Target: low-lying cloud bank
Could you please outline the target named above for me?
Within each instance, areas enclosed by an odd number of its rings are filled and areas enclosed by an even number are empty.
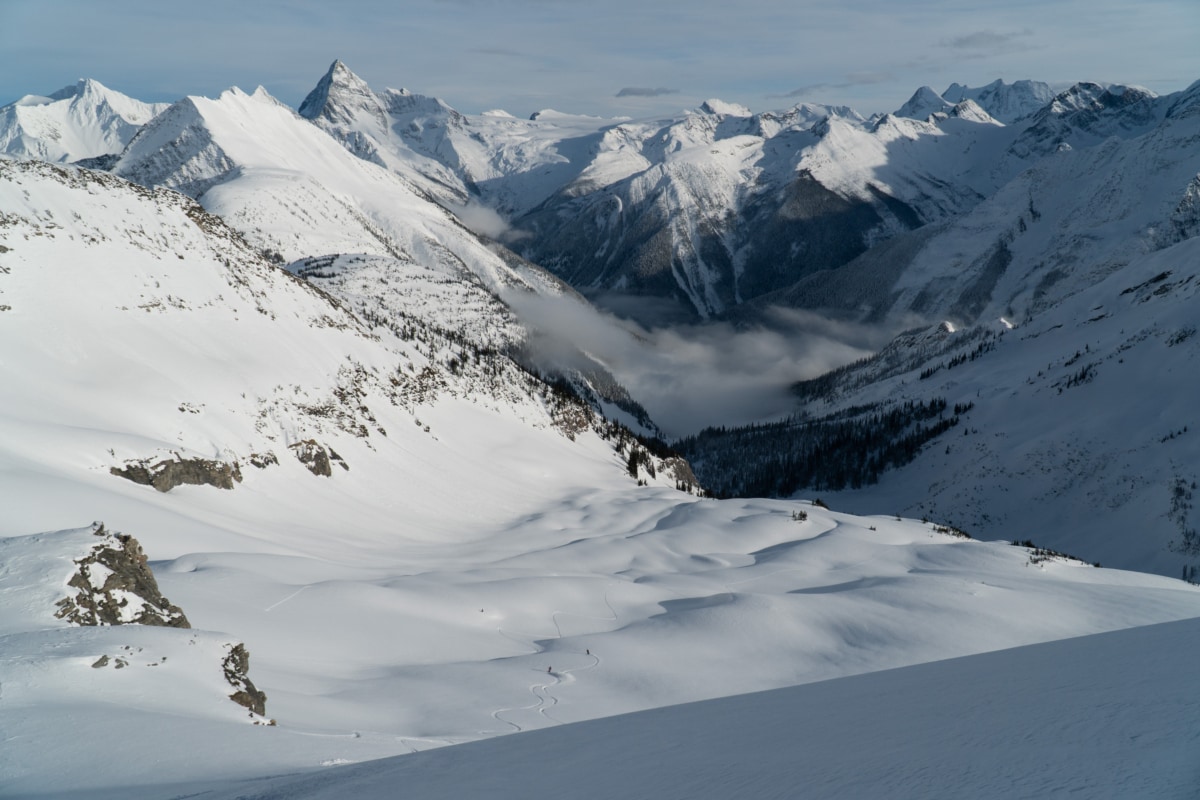
[[[896,331],[827,319],[811,312],[777,308],[768,313],[769,327],[740,328],[726,322],[676,324],[655,329],[597,310],[573,298],[548,299],[514,295],[506,299],[520,316],[543,333],[533,341],[534,355],[559,363],[569,363],[577,349],[602,362],[644,407],[669,437],[678,438],[711,426],[731,426],[777,419],[797,410],[789,389],[792,383],[813,377],[876,352]]]

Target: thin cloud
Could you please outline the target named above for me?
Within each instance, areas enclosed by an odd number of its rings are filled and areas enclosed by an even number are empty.
[[[1028,40],[1035,35],[1033,30],[1026,28],[1015,31],[981,30],[945,39],[939,43],[941,47],[951,49],[966,57],[981,57],[1013,53],[1033,49]]]
[[[624,87],[617,92],[615,96],[619,98],[626,97],[657,97],[665,95],[677,94],[681,91],[677,89],[666,88]]]
[[[828,90],[841,90],[854,87],[872,85],[885,83],[893,79],[893,74],[885,72],[854,72],[846,75],[842,81],[830,83],[818,83],[802,86],[784,94],[768,95],[769,97],[796,98],[802,97]]]
[[[498,47],[481,47],[472,49],[467,52],[475,54],[506,57],[513,58],[530,58],[530,54],[513,49]]]

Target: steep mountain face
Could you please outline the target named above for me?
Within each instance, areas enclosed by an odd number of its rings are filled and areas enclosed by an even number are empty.
[[[299,108],[299,112],[341,142],[352,153],[395,172],[444,205],[459,208],[480,203],[494,217],[481,225],[495,239],[506,233],[504,220],[528,211],[581,172],[603,129],[614,124],[608,120],[543,111],[524,121],[500,111],[471,116],[463,115],[439,99],[390,88],[376,93],[341,61],[336,61]]]
[[[794,283],[800,276],[841,266],[882,240],[967,209],[980,198],[973,187],[951,180],[959,157],[995,126],[958,117],[923,123],[891,117],[870,124],[840,109],[805,106],[782,115],[734,116],[702,109],[680,120],[656,125],[626,123],[605,134],[605,149],[587,172],[517,224],[532,234],[523,252],[586,292],[607,292],[673,298],[701,318],[723,313],[750,299]],[[944,138],[953,144],[935,149],[933,142]],[[601,170],[606,161],[623,168]]]
[[[286,261],[345,252],[362,252],[432,265],[463,266],[489,287],[520,286],[555,291],[554,281],[530,266],[519,274],[443,210],[416,193],[403,179],[353,155],[261,89],[250,96],[234,88],[215,100],[191,96],[174,105],[137,135],[114,168],[115,173],[148,186],[163,186],[187,193],[239,229],[254,244]]]
[[[948,319],[960,326],[1003,316],[1015,321],[1034,315],[1129,263],[1136,256],[1193,235],[1192,198],[1198,167],[1191,143],[1197,134],[1197,94],[1194,89],[1158,99],[1132,89],[1118,94],[1094,85],[1080,85],[1060,95],[1056,101],[1027,120],[1027,128],[998,128],[1000,137],[992,142],[995,167],[975,177],[980,187],[990,180],[1000,186],[983,201],[955,219],[906,234],[865,253],[839,269],[805,278],[794,286],[760,300],[760,306],[775,304],[839,310],[869,319]]]
[[[954,82],[939,96],[948,103],[956,104],[968,99],[974,101],[992,117],[1008,125],[1038,112],[1054,99],[1055,92],[1050,85],[1039,81],[1019,80],[1010,84],[998,79],[984,86],[972,88]]]
[[[942,518],[983,538],[1008,537],[1035,512],[1041,521],[1027,535],[1037,543],[1109,565],[1187,577],[1200,574],[1200,547],[1192,501],[1200,448],[1194,437],[1197,423],[1187,400],[1197,389],[1193,365],[1200,355],[1193,310],[1200,281],[1200,239],[1193,237],[1150,253],[1143,253],[1101,276],[1010,329],[1008,320],[961,329],[949,324],[901,336],[876,356],[795,388],[806,414],[776,426],[708,432],[682,446],[703,482],[720,492],[758,494],[813,492],[863,513],[894,513]],[[817,447],[820,459],[804,456]]]
[[[896,110],[895,115],[920,120],[924,120],[936,113],[944,113],[954,106],[954,102],[948,101],[928,86],[921,86],[903,106]]]
[[[502,246],[480,238],[398,173],[354,156],[327,134],[259,90],[251,96],[234,89],[215,100],[194,97],[178,102],[145,128],[125,151],[113,171],[145,185],[169,187],[188,193],[237,229],[264,254],[278,263],[300,264],[350,253],[364,258],[339,262],[342,266],[368,264],[377,282],[403,281],[431,269],[444,284],[465,284],[457,291],[486,296],[478,319],[494,319],[510,332],[504,339],[465,337],[472,347],[492,348],[513,355],[524,348],[528,367],[565,379],[599,409],[619,408],[630,415],[624,418],[652,436],[658,431],[648,416],[600,364],[580,353],[566,363],[525,348],[531,332],[516,321],[502,297],[532,297],[564,305],[561,314],[591,313],[565,284]],[[388,294],[372,287],[357,296],[369,299],[367,311],[380,320],[390,319],[395,309],[379,303]],[[352,106],[344,97],[347,87],[329,86],[322,95],[326,106],[349,114]],[[339,75],[353,83],[353,75],[335,69],[328,78]],[[358,93],[358,101],[371,101],[375,95]],[[409,286],[408,302],[420,302]],[[306,275],[320,274],[308,263]]]
[[[986,537],[1004,536],[1030,507],[1052,519],[1046,544],[1093,560],[1172,575],[1194,576],[1200,566],[1191,517],[1191,413],[1170,399],[1187,396],[1194,353],[1190,311],[1196,259],[1198,169],[1194,143],[1200,135],[1200,93],[1194,88],[1164,98],[1080,84],[1035,115],[1005,152],[1034,164],[959,219],[897,237],[833,273],[817,275],[763,301],[831,307],[876,320],[906,316],[946,322],[899,337],[875,357],[796,387],[801,414],[777,429],[712,432],[684,448],[702,479],[719,491],[763,493],[822,490],[861,512],[940,515]],[[806,471],[801,453],[837,435],[837,449],[823,450],[825,465]]]
[[[753,115],[744,108],[714,100],[681,118],[622,123],[542,111],[527,121],[496,113],[468,117],[435,100],[399,90],[374,91],[337,61],[301,106],[301,112],[362,158],[383,165],[471,222],[479,205],[493,213],[486,230],[590,295],[627,294],[674,300],[691,316],[710,317],[766,292],[782,288],[807,273],[837,267],[892,235],[960,212],[979,200],[979,188],[958,178],[961,157],[990,135],[996,122],[972,104],[948,105],[951,113],[930,124],[892,118],[869,124],[849,108],[803,104],[785,111]],[[933,147],[933,140],[954,140],[951,146]]]
[[[63,88],[46,97],[28,95],[0,109],[0,157],[20,158],[63,163],[119,153],[146,122],[167,108],[167,104],[147,104],[110,89],[91,79],[82,79],[77,84]]]

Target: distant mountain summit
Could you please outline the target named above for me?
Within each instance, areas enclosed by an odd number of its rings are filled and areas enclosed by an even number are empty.
[[[930,86],[921,86],[908,101],[894,113],[898,116],[915,119],[924,120],[933,114],[945,112],[954,106],[939,94],[937,94]]]
[[[1037,112],[1054,98],[1055,92],[1048,83],[1029,80],[1019,80],[1010,84],[998,79],[982,87],[972,88],[953,82],[940,96],[949,103],[958,103],[969,99],[976,103],[995,119],[1008,124]]]
[[[348,123],[362,116],[364,112],[377,120],[380,125],[384,125],[383,110],[378,100],[367,84],[355,74],[341,61],[337,59],[300,105],[297,113],[308,119],[321,118],[332,123]]]
[[[0,109],[0,156],[62,163],[119,153],[146,122],[169,106],[164,103],[143,103],[111,89],[92,79],[83,79],[46,96],[28,95]]]

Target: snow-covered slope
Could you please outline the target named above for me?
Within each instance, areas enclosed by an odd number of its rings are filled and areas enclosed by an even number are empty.
[[[254,529],[259,541],[239,553],[210,549],[195,538],[193,551],[156,564],[163,589],[187,611],[194,627],[222,634],[128,627],[95,633],[47,625],[35,634],[6,637],[0,727],[10,740],[0,759],[10,796],[87,791],[91,797],[164,797],[200,791],[217,782],[304,771],[515,732],[552,728],[570,737],[569,723],[626,711],[793,685],[1010,646],[1200,615],[1200,589],[1176,580],[1100,569],[1006,544],[964,541],[920,522],[858,518],[782,501],[702,501],[671,491],[611,487],[544,504],[543,513],[497,528],[475,541],[416,542],[384,533],[338,532],[337,548],[317,556],[315,532]],[[199,681],[210,654],[190,656],[175,646],[196,637],[217,655],[231,636],[245,641],[253,659],[251,673],[276,727],[252,726],[214,675]],[[975,680],[955,693],[955,712],[977,725],[986,724],[987,681]],[[128,670],[91,669],[101,654],[123,655],[133,649]],[[69,728],[73,744],[48,752],[39,742]],[[37,539],[10,539],[9,552],[24,555]],[[102,735],[123,741],[120,751],[90,745]],[[347,524],[363,519],[352,506],[341,505]]]
[[[1194,719],[1200,711],[1190,669],[1200,655],[1200,623],[1188,621],[1069,640],[757,694],[674,707],[321,772],[219,788],[203,798],[331,800],[349,795],[368,800],[394,797],[396,787],[425,800],[483,796],[504,790],[530,799],[640,797],[725,800],[730,797],[788,797],[995,798],[1059,796],[1189,798],[1195,796]]]
[[[9,795],[174,796],[205,782],[305,770],[626,711],[781,686],[1098,631],[1200,615],[1200,590],[1178,580],[1106,570],[1008,544],[967,541],[933,523],[853,516],[794,501],[712,501],[679,490],[679,464],[630,456],[630,438],[529,376],[493,347],[520,334],[493,295],[440,264],[401,263],[380,254],[306,260],[294,267],[326,290],[270,265],[233,230],[180,193],[132,185],[114,176],[31,162],[0,163],[0,366],[16,380],[0,381],[0,534],[7,535],[3,580],[20,590],[1,594],[0,774]],[[74,629],[52,616],[95,518],[141,542],[164,594],[185,611],[193,630],[139,627]],[[251,676],[277,726],[258,725],[229,699],[219,667],[236,641],[252,653]],[[1006,539],[1029,537],[1033,519],[1013,519]]]
[[[463,115],[439,99],[390,88],[377,93],[340,61],[335,61],[300,107],[298,112],[342,142],[351,152],[402,175],[438,201],[459,211],[467,222],[497,238],[507,233],[504,221],[531,209],[584,170],[603,129],[615,123],[601,118],[542,111],[525,121],[498,111],[477,115]]]
[[[956,104],[968,99],[975,102],[994,118],[1006,124],[1012,124],[1039,111],[1054,99],[1055,93],[1050,85],[1040,81],[1018,80],[1010,84],[998,79],[982,87],[969,87],[953,82],[940,96],[949,103]]]
[[[878,484],[831,496],[862,513],[894,512],[946,519],[984,538],[1000,537],[1033,508],[1039,521],[1027,534],[1034,541],[1101,563],[1175,576],[1200,574],[1200,554],[1192,498],[1200,454],[1190,397],[1198,390],[1195,363],[1199,355],[1194,308],[1200,277],[1200,238],[1195,237],[1138,257],[1103,274],[1092,273],[1095,284],[1043,309],[1014,328],[998,319],[969,327],[941,325],[901,336],[875,357],[798,388],[811,418],[867,420],[884,411],[940,398],[949,408],[971,408],[900,471],[883,473]],[[786,449],[767,453],[742,432],[719,435],[686,452],[704,482],[723,491],[746,492],[765,467],[789,458]],[[840,454],[864,463],[876,444]],[[853,485],[836,481],[818,486],[824,495]],[[802,483],[776,486],[775,491],[811,490]]]
[[[760,299],[760,305],[778,304],[842,310],[871,319],[950,319],[958,325],[1003,316],[1015,321],[1034,315],[1128,264],[1133,258],[1199,233],[1195,196],[1200,165],[1193,143],[1200,130],[1200,92],[1196,88],[1157,99],[1133,88],[1123,92],[1081,84],[1063,93],[1018,131],[1013,127],[997,129],[993,164],[975,172],[978,187],[992,181],[997,186],[984,201],[951,221],[896,238],[840,268],[805,278],[789,289]]]
[[[516,259],[504,260],[447,212],[418,193],[401,176],[355,157],[338,143],[259,88],[252,96],[232,88],[217,99],[186,97],[159,116],[131,142],[113,171],[146,186],[163,186],[187,193],[240,231],[253,245],[286,261],[348,252],[392,257],[407,262],[465,271],[493,291],[511,288],[561,295],[563,287],[546,273]]]
[[[945,113],[955,106],[969,100],[976,104],[988,115],[1006,125],[1015,123],[1040,111],[1053,101],[1056,95],[1049,85],[1040,81],[1020,80],[1010,84],[998,79],[982,87],[969,87],[953,82],[941,95],[928,86],[922,86],[914,94],[895,114],[899,116],[923,120],[936,113]]]
[[[46,97],[28,95],[0,109],[0,157],[26,158],[52,162],[67,162],[119,153],[144,124],[167,107],[165,103],[147,104],[121,94],[91,79],[82,79],[74,85],[66,87]]]
[[[460,430],[428,432],[420,410],[444,400],[481,425],[491,418],[496,444],[529,427],[554,448],[568,444],[556,414],[571,407],[488,343],[472,339],[495,298],[481,288],[465,283],[443,303],[430,293],[396,301],[407,316],[363,323],[319,290],[266,263],[229,228],[183,196],[163,190],[146,190],[104,174],[63,169],[33,162],[0,164],[5,211],[0,280],[0,324],[5,326],[3,361],[7,373],[26,377],[2,385],[6,450],[13,474],[4,491],[79,491],[78,484],[107,486],[116,480],[107,472],[132,460],[195,459],[241,464],[246,489],[259,480],[285,485],[297,478],[331,488],[343,478],[357,485],[353,471],[320,481],[305,470],[301,458],[315,447],[334,450],[352,471],[356,460],[408,464],[399,454],[447,448],[440,436],[470,436],[467,420]],[[503,503],[510,490],[471,455],[464,455],[460,481],[480,480],[479,501]],[[67,528],[81,504],[71,503],[54,510],[55,519],[36,528]],[[417,480],[435,497],[448,491],[439,472]],[[301,526],[317,521],[300,507],[278,512]],[[11,531],[29,530],[15,504],[5,520]],[[364,474],[360,488],[368,497],[378,490]],[[434,268],[424,268],[432,283],[448,280]],[[139,497],[145,492],[131,483],[123,494]],[[505,473],[519,485],[524,473],[511,469]],[[319,507],[322,490],[313,486],[311,501]],[[404,525],[420,528],[424,521],[410,516]],[[35,518],[38,504],[22,504]],[[45,469],[59,478],[43,482]]]

